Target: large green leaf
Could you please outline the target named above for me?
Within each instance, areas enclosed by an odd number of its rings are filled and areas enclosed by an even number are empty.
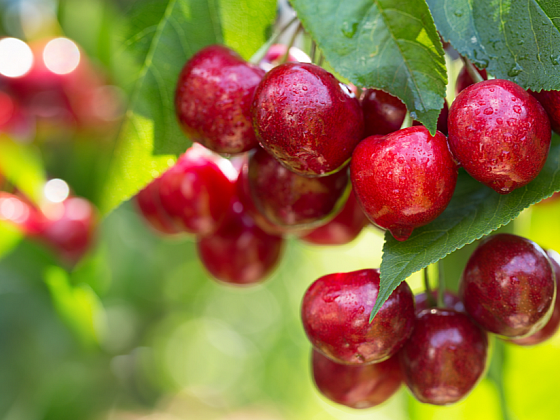
[[[546,164],[540,174],[529,184],[506,195],[502,195],[476,181],[463,171],[459,175],[455,193],[448,207],[438,218],[428,225],[415,229],[410,238],[403,242],[398,242],[387,231],[385,238],[381,268],[381,282],[379,295],[372,312],[372,318],[390,294],[399,284],[413,273],[443,258],[449,254],[505,225],[517,217],[522,210],[560,190],[560,136],[554,134],[552,144]]]
[[[430,12],[424,0],[359,0],[342,2],[338,0],[291,0],[304,27],[316,41],[327,60],[338,73],[358,86],[381,88],[403,100],[413,117],[424,123],[431,132],[435,132],[437,119],[442,106],[446,91],[447,77],[443,52]]]
[[[102,203],[102,212],[107,213],[134,194],[173,163],[177,155],[185,151],[191,143],[181,132],[176,121],[173,100],[177,77],[186,60],[204,46],[215,43],[227,43],[247,59],[264,42],[275,15],[276,2],[272,0],[149,0],[135,6],[130,16],[130,35],[124,43],[125,53],[131,54],[137,60],[139,73],[131,77],[134,82],[128,110],[120,132]]]
[[[427,0],[437,27],[444,39],[449,41],[460,53],[468,57],[480,68],[487,68],[490,73],[498,78],[509,79],[526,88],[537,90],[547,90],[560,89],[560,2],[556,0],[529,0],[525,1],[513,0],[489,1],[457,0]]]

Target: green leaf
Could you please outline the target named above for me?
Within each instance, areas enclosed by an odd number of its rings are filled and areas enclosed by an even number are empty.
[[[46,181],[46,177],[43,166],[42,158],[39,151],[35,146],[20,143],[13,141],[5,135],[0,135],[0,173],[4,176],[15,186],[24,193],[34,202],[38,203],[42,196],[42,192]]]
[[[423,123],[434,134],[437,120],[446,92],[447,76],[443,50],[428,8],[424,0],[359,0],[342,2],[338,0],[291,0],[304,27],[316,41],[328,62],[338,73],[358,86],[380,88],[402,99],[414,118]]]
[[[429,224],[414,230],[410,238],[403,242],[396,241],[390,233],[386,232],[381,267],[381,277],[380,292],[371,315],[372,319],[386,299],[401,282],[414,273],[472,242],[485,236],[516,218],[522,210],[550,196],[555,192],[560,190],[560,136],[554,134],[548,158],[542,171],[531,183],[506,195],[499,194],[475,180],[463,171],[460,172],[454,195],[446,210],[435,220]]]
[[[524,1],[510,0],[490,1],[454,0],[427,0],[437,27],[444,39],[450,41],[457,51],[468,58],[480,68],[487,68],[488,72],[498,78],[512,80],[527,89],[540,90],[560,90],[560,3],[556,0],[530,0]]]
[[[149,0],[135,6],[134,11],[130,15],[130,35],[124,45],[126,53],[131,54],[138,63],[139,73],[132,76],[134,83],[128,109],[119,136],[104,193],[101,209],[105,214],[135,194],[149,182],[174,163],[176,156],[184,152],[192,144],[180,130],[176,120],[173,99],[178,75],[188,58],[205,46],[216,43],[225,43],[238,51],[243,57],[248,58],[264,41],[275,16],[276,2],[272,0],[164,0]]]

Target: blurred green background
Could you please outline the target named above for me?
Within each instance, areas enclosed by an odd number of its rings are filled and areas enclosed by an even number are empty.
[[[7,420],[140,420],[241,420],[414,419],[558,419],[560,411],[560,336],[534,348],[522,348],[495,340],[489,374],[465,401],[449,407],[434,407],[417,403],[404,388],[380,408],[357,411],[333,405],[315,391],[309,369],[310,345],[304,334],[298,313],[305,288],[318,277],[333,272],[379,267],[384,236],[373,228],[366,228],[353,244],[336,248],[313,247],[291,239],[278,270],[262,285],[238,289],[216,283],[206,274],[197,257],[193,240],[186,238],[163,238],[154,234],[139,216],[133,203],[126,202],[101,222],[95,247],[76,267],[66,267],[43,245],[25,240],[9,225],[0,224],[0,418]],[[99,71],[126,96],[131,68],[128,56],[113,54],[119,47],[116,36],[131,1],[78,0],[0,1],[0,35],[29,39],[62,34],[79,44]],[[110,130],[102,137],[97,133],[51,133],[37,140],[30,150],[38,156],[49,176],[64,178],[76,193],[98,204],[116,131]],[[560,201],[533,206],[505,229],[532,239],[544,247],[560,250]],[[451,255],[444,262],[447,284],[454,288],[474,244]],[[423,290],[418,274],[408,281],[415,291]]]

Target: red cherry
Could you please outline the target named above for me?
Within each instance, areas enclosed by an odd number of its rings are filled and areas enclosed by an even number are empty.
[[[245,210],[239,201],[234,200],[225,219],[215,232],[200,239],[197,244],[198,255],[205,268],[217,279],[227,283],[240,285],[257,283],[265,279],[274,269],[278,263],[282,253],[284,242],[282,237],[271,235],[259,228]]]
[[[160,178],[156,178],[136,195],[136,203],[145,220],[146,220],[151,227],[160,233],[167,234],[175,234],[180,232],[179,228],[175,226],[170,217],[162,207],[159,195],[159,188]]]
[[[494,79],[475,84],[462,91],[452,104],[448,121],[449,127],[449,145],[454,157],[472,177],[490,187],[501,194],[506,194],[527,184],[536,177],[544,165],[547,157],[551,139],[550,124],[546,113],[538,101],[518,85],[507,80]]]
[[[386,92],[376,89],[367,89],[362,93],[361,103],[363,111],[365,130],[365,136],[380,135],[385,135],[391,133],[400,129],[406,115],[407,109],[403,102],[398,98]]]
[[[533,334],[546,325],[553,311],[556,292],[555,276],[550,262],[545,252],[535,243],[527,239],[509,234],[496,234],[482,241],[467,262],[460,284],[459,292],[468,314],[481,326],[489,332],[512,338],[517,338]]]
[[[181,127],[189,138],[218,153],[236,154],[247,151],[255,147],[257,143],[251,122],[250,109],[254,91],[264,74],[263,70],[245,61],[237,54],[225,46],[213,45],[199,51],[186,63],[179,76],[175,98],[176,113]]]
[[[560,300],[558,290],[558,283],[560,280],[560,255],[556,252],[548,249],[547,254],[552,265],[555,275],[557,292],[554,304],[554,308],[551,316],[548,322],[542,328],[531,335],[523,338],[511,340],[514,343],[519,345],[528,346],[539,344],[549,339],[558,331],[560,324]]]
[[[302,303],[302,313],[303,326],[310,341],[317,350],[338,363],[357,365],[380,362],[389,358],[401,348],[413,329],[414,319],[414,301],[412,293],[407,283],[403,282],[394,290],[377,314],[372,323],[369,323],[369,317],[379,293],[379,269],[366,269],[347,273],[337,273],[324,276],[315,281],[307,290]]]
[[[488,338],[486,333],[479,327],[472,322],[468,316],[450,309],[425,309],[417,315],[414,331],[399,354],[403,376],[406,384],[415,397],[422,402],[437,405],[444,405],[454,403],[464,398],[470,392],[483,376],[485,370],[488,346]]]
[[[172,222],[182,230],[189,233],[199,235],[208,235],[216,230],[228,211],[235,189],[233,180],[236,176],[234,169],[226,159],[211,153],[200,146],[189,148],[185,154],[181,156],[176,164],[161,176],[159,183],[159,196],[163,210],[168,214]],[[225,174],[230,174],[230,178]]]
[[[320,352],[312,350],[312,366],[313,376],[316,386],[323,395],[333,402],[357,409],[369,408],[380,404],[386,401],[402,386],[402,375],[398,358],[392,357],[382,362],[367,365],[351,366],[337,363],[324,356]]]
[[[368,219],[363,212],[357,200],[352,190],[343,208],[331,221],[315,229],[306,235],[300,238],[302,241],[318,245],[343,245],[352,242],[359,234],[368,223]]]
[[[560,91],[544,91],[536,92],[528,91],[532,96],[536,98],[545,110],[549,118],[552,129],[556,132],[560,134]]]
[[[347,86],[341,83],[331,74],[316,65],[305,63],[285,63],[267,73],[256,90],[252,106],[253,124],[261,145],[287,168],[301,175],[310,176],[322,176],[341,170],[350,158],[354,148],[363,137],[363,117],[359,102]]]
[[[431,222],[445,210],[453,194],[457,177],[457,167],[449,151],[445,136],[438,131],[433,138],[424,126],[406,128],[385,136],[371,136],[362,141],[355,149],[351,163],[351,181],[357,197],[369,219],[378,226],[389,230],[396,239],[402,241],[407,239],[415,228]]]
[[[274,224],[290,228],[306,228],[315,227],[325,223],[327,218],[332,215],[342,203],[348,184],[348,172],[344,170],[330,175],[318,178],[308,178],[290,171],[280,164],[276,159],[261,148],[257,148],[249,158],[249,167],[248,172],[250,193],[258,210]]]
[[[457,77],[455,88],[456,95],[458,95],[461,91],[475,83],[467,70],[466,66],[463,66]],[[488,77],[485,69],[481,70],[477,69],[478,72],[485,81]]]

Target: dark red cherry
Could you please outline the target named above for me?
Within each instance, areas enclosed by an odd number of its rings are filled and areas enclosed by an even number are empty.
[[[421,402],[437,405],[444,405],[454,403],[466,397],[483,376],[485,370],[488,346],[488,338],[486,332],[472,322],[468,316],[450,309],[425,309],[417,315],[413,333],[399,354],[404,381],[414,396]]]
[[[465,312],[464,306],[458,295],[450,291],[446,290],[443,296],[443,304],[446,309],[452,309],[458,312]],[[417,314],[425,309],[431,309],[428,304],[427,295],[424,291],[422,293],[415,295],[415,306]],[[433,291],[432,295],[436,302],[438,293],[437,291]]]
[[[457,96],[461,91],[475,83],[467,70],[467,69],[464,65],[459,73],[456,81],[455,90]],[[478,72],[483,79],[486,80],[488,76],[486,70],[484,69],[481,70],[477,69]]]
[[[536,98],[545,110],[549,118],[551,127],[554,131],[560,134],[560,91],[544,91],[536,92],[529,91],[530,94]]]
[[[189,138],[218,153],[234,154],[244,152],[255,147],[257,143],[251,122],[250,107],[254,91],[264,75],[264,70],[245,61],[237,54],[225,46],[213,45],[199,51],[186,63],[179,76],[175,98],[176,113],[181,127]]]
[[[501,194],[506,194],[527,184],[537,176],[544,165],[549,151],[551,135],[550,124],[546,113],[538,101],[518,85],[507,80],[493,79],[472,85],[461,92],[452,104],[448,120],[449,130],[449,146],[455,158],[472,177],[490,187]]]
[[[166,213],[161,204],[159,193],[159,188],[160,178],[156,178],[136,195],[136,203],[141,213],[150,226],[158,232],[165,234],[175,234],[181,231],[172,221],[169,215]]]
[[[191,148],[183,155],[179,159],[176,164],[162,175],[159,182],[159,196],[163,210],[168,214],[172,222],[183,231],[198,235],[206,235],[215,231],[227,213],[234,194],[235,187],[234,182],[237,174],[228,160],[209,152],[209,151],[198,145]]]
[[[332,220],[324,225],[317,228],[304,236],[300,237],[302,241],[318,245],[343,245],[352,242],[369,222],[357,200],[352,190],[343,208]]]
[[[361,103],[363,112],[365,129],[364,136],[381,135],[385,135],[391,133],[400,129],[406,115],[407,109],[404,103],[398,98],[384,91],[377,89],[367,89],[362,93]]]
[[[332,74],[315,65],[307,63],[287,63],[278,66],[267,73],[256,90],[252,107],[253,124],[261,145],[287,168],[301,175],[312,176],[322,176],[340,170],[350,158],[354,148],[363,137],[363,117],[359,102],[347,86],[338,81]]]
[[[256,283],[262,281],[272,272],[279,262],[282,253],[284,242],[282,237],[268,234],[257,226],[252,218],[248,215],[239,201],[234,199],[226,218],[215,232],[200,239],[197,244],[198,255],[205,268],[217,279],[224,282],[239,285]]]
[[[287,46],[283,44],[272,44],[259,64],[259,65],[263,70],[268,71],[280,64],[285,55],[288,50]],[[299,48],[293,46],[289,48],[289,53],[287,58],[287,62],[300,62],[311,63],[311,60],[309,56]]]
[[[364,409],[379,405],[389,399],[402,386],[402,375],[398,358],[394,356],[382,362],[366,365],[353,366],[337,363],[326,357],[316,350],[312,350],[312,369],[314,381],[320,392],[327,398],[333,402],[357,409]]]
[[[283,166],[271,155],[261,148],[257,148],[249,158],[249,167],[248,172],[250,192],[257,209],[274,224],[281,226],[293,228],[309,228],[325,223],[327,218],[333,214],[340,206],[348,186],[348,171],[344,170],[330,175],[318,178],[308,178],[290,171]]]
[[[468,260],[460,284],[460,295],[467,313],[481,326],[488,331],[505,337],[518,338],[532,334],[544,327],[550,318],[553,311],[556,294],[556,284],[553,269],[545,252],[535,243],[527,239],[512,234],[497,234],[483,240]]]
[[[372,322],[369,322],[369,317],[378,296],[380,280],[378,269],[365,269],[352,272],[331,274],[321,277],[310,286],[304,295],[301,312],[304,329],[313,346],[319,351],[336,362],[356,365],[380,362],[389,358],[401,348],[411,333],[414,323],[414,299],[410,288],[406,282],[402,282],[392,293],[383,305]]]
[[[366,214],[371,221],[382,228],[388,229],[397,240],[402,241],[407,239],[415,228],[431,222],[445,210],[453,194],[457,178],[457,167],[449,151],[446,138],[442,133],[438,132],[432,137],[424,126],[406,128],[384,136],[372,136],[365,139],[355,148],[351,163],[351,180],[354,191]]]
[[[560,300],[558,290],[558,283],[560,280],[560,256],[556,251],[548,250],[547,255],[552,265],[555,276],[557,288],[557,292],[555,300],[553,312],[550,319],[544,326],[544,327],[527,337],[511,340],[512,342],[519,345],[528,346],[539,344],[549,339],[558,331],[560,324]]]

